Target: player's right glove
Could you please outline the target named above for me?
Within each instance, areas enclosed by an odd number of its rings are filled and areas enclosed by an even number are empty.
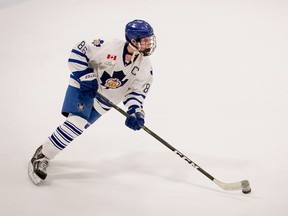
[[[139,107],[135,105],[131,105],[133,106],[130,106],[128,111],[126,113],[130,115],[126,118],[125,124],[126,126],[134,130],[139,130],[143,127],[145,122],[144,117],[145,119],[145,114],[143,110]]]
[[[96,96],[98,88],[98,84],[96,76],[94,73],[89,73],[85,75],[76,80],[79,82],[80,86],[80,90],[82,94],[82,96],[86,97],[93,98]]]

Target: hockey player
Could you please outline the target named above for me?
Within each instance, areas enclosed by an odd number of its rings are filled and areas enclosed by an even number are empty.
[[[63,150],[76,138],[82,134],[85,130],[105,113],[111,109],[111,106],[104,101],[97,93],[98,91],[116,105],[122,101],[127,108],[128,116],[125,121],[126,126],[134,130],[139,130],[144,124],[144,117],[143,104],[152,83],[152,67],[148,56],[152,54],[156,47],[156,38],[152,27],[145,20],[133,20],[126,25],[125,30],[126,41],[116,39],[108,41],[98,38],[91,42],[83,40],[72,49],[68,64],[71,71],[69,82],[62,108],[62,114],[67,117],[64,123],[58,127],[36,151],[29,163],[28,170],[28,174],[33,183],[37,184],[46,179],[47,175],[46,170],[50,160]]]

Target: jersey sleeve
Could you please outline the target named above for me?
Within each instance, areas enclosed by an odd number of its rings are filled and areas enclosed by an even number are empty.
[[[99,48],[104,41],[103,41],[99,39],[89,43],[88,42],[84,40],[74,46],[71,52],[70,56],[68,60],[68,65],[70,69],[71,73],[70,77],[76,80],[85,75],[93,72],[93,68],[91,64],[91,60],[94,55],[97,55],[97,47],[99,50]]]
[[[126,95],[124,96],[123,103],[126,107],[130,108],[132,106],[136,106],[142,108],[143,108],[144,104],[144,102],[152,84],[153,80],[153,76],[152,67],[150,61],[148,61],[143,68],[143,71],[138,71],[137,76],[128,90]]]

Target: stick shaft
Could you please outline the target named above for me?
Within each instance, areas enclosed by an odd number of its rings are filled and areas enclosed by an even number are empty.
[[[230,183],[224,183],[216,179],[211,175],[186,156],[155,133],[145,126],[143,126],[142,129],[152,136],[176,154],[187,162],[193,167],[196,169],[212,181],[221,188],[225,190],[238,190],[242,189],[243,185],[248,183],[249,186],[249,182],[246,180],[240,182]],[[125,111],[116,105],[107,98],[98,92],[98,96],[102,98],[104,100],[112,107],[118,111],[122,114],[127,117],[130,115],[125,112]]]
[[[144,130],[159,141],[160,142],[167,147],[172,151],[182,158],[187,162],[193,167],[195,168],[211,180],[213,181],[214,179],[214,177],[212,176],[203,169],[198,165],[190,159],[177,149],[171,145],[163,139],[148,128],[145,126],[143,126],[142,129]]]
[[[172,151],[182,158],[192,166],[195,168],[211,180],[213,181],[214,179],[214,177],[212,176],[190,159],[174,147],[151,130],[148,127],[144,126],[141,128],[160,142],[167,147]],[[110,105],[122,114],[127,117],[128,117],[129,114],[128,114],[122,109],[116,105],[107,98],[98,92],[97,94],[103,99]]]

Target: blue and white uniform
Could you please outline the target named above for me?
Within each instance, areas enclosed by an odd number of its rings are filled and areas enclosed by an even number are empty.
[[[133,60],[129,62],[125,62],[125,57],[127,53],[128,42],[122,40],[114,39],[106,41],[105,39],[97,39],[91,42],[82,41],[75,46],[72,50],[68,63],[71,73],[69,85],[76,88],[80,86],[77,80],[83,74],[92,73],[96,76],[99,86],[98,91],[115,104],[121,103],[121,100],[128,108],[134,105],[143,108],[144,101],[152,83],[153,76],[151,63],[149,57],[140,55],[135,56]],[[93,103],[94,109],[101,115],[108,111],[111,107],[99,98],[96,96]]]
[[[32,158],[29,162],[28,170],[28,174],[33,183],[37,184],[46,179],[47,175],[46,168],[48,167],[49,161],[66,148],[73,140],[81,135],[89,125],[93,124],[99,117],[111,109],[112,106],[96,95],[96,90],[107,98],[114,104],[118,104],[122,101],[124,105],[128,108],[125,123],[126,126],[134,130],[140,130],[144,125],[144,120],[143,105],[152,83],[153,74],[149,57],[154,51],[157,46],[153,28],[144,20],[135,19],[125,25],[125,41],[116,39],[111,40],[99,39],[88,41],[83,40],[72,49],[68,62],[71,72],[68,86],[64,100],[62,110],[62,114],[67,117],[64,123],[57,127],[54,131],[40,147],[38,147]],[[132,55],[128,51],[135,51]]]

